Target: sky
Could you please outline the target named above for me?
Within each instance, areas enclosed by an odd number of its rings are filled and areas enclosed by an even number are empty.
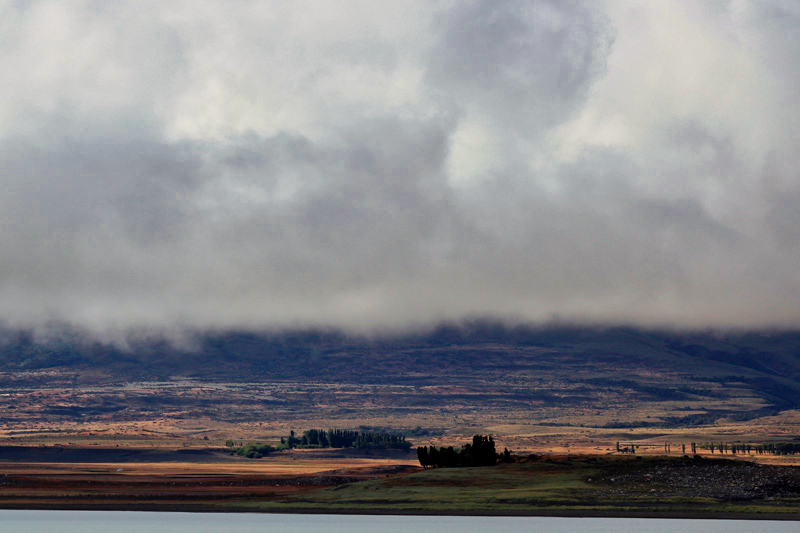
[[[362,332],[404,330],[446,321],[490,317],[516,323],[573,322],[685,328],[796,328],[800,320],[800,6],[776,0],[642,1],[487,0],[375,2],[371,0],[180,1],[0,0],[0,235],[0,323],[17,329],[63,324],[99,335],[121,332],[332,327]]]

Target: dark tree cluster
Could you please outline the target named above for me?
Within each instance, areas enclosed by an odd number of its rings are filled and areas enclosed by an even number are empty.
[[[462,448],[426,446],[417,448],[417,453],[421,466],[426,469],[431,468],[459,467],[494,466],[499,460],[503,462],[511,462],[510,452],[505,448],[503,454],[496,454],[495,443],[491,436],[474,435],[471,444],[465,444]]]
[[[351,430],[333,429],[324,430],[318,429],[305,430],[301,437],[297,437],[294,431],[290,431],[290,436],[281,439],[281,448],[348,448],[371,449],[397,449],[406,450],[410,449],[411,444],[405,440],[405,436],[382,432],[360,432]]]

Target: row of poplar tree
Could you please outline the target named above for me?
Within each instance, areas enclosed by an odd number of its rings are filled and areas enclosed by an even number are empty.
[[[721,453],[742,454],[750,454],[754,452],[759,455],[765,454],[780,455],[788,455],[800,453],[800,442],[779,442],[777,443],[762,444],[740,443],[705,443],[700,445],[701,448],[710,450],[713,454],[716,450]]]
[[[385,432],[361,432],[352,430],[334,429],[323,430],[319,429],[305,430],[299,438],[293,430],[288,437],[282,437],[279,448],[348,448],[371,449],[394,449],[409,450],[411,446],[404,436]]]
[[[701,443],[691,442],[690,449],[692,454],[696,454],[698,448],[710,451],[712,454],[716,452],[722,454],[729,453],[734,455],[755,453],[759,455],[765,454],[780,455],[800,454],[800,442],[783,442],[764,444],[738,443]],[[616,451],[623,453],[634,453],[638,445],[632,444],[621,446],[618,441],[616,444]],[[671,453],[671,444],[665,442],[664,447],[665,453]],[[681,453],[686,453],[686,444],[681,444]]]

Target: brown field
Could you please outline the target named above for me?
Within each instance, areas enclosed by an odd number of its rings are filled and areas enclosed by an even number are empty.
[[[133,450],[124,447],[106,448],[73,447],[68,449],[35,447],[13,448],[0,448],[0,507],[12,508],[33,507],[78,508],[82,507],[145,508],[167,505],[174,507],[188,507],[216,502],[236,502],[265,501],[292,494],[355,482],[376,479],[420,469],[411,458],[359,457],[314,450],[292,450],[257,460],[251,460],[235,457],[220,449],[195,448],[191,463],[186,460],[185,449],[167,450],[163,448],[140,447]],[[144,458],[150,462],[130,462],[132,453],[135,461]],[[69,462],[54,462],[63,455]]]

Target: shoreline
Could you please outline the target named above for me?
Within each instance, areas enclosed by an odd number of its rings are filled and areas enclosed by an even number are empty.
[[[171,506],[152,504],[27,504],[18,506],[0,505],[0,510],[39,511],[101,511],[138,512],[216,514],[269,514],[314,515],[385,516],[457,516],[512,517],[593,518],[626,518],[692,520],[800,521],[800,514],[778,513],[705,512],[631,511],[566,509],[550,510],[544,509],[527,512],[519,511],[502,511],[496,512],[474,511],[461,512],[396,510],[332,509],[262,509],[247,507],[227,506],[223,508],[214,508],[189,504],[182,504]]]

